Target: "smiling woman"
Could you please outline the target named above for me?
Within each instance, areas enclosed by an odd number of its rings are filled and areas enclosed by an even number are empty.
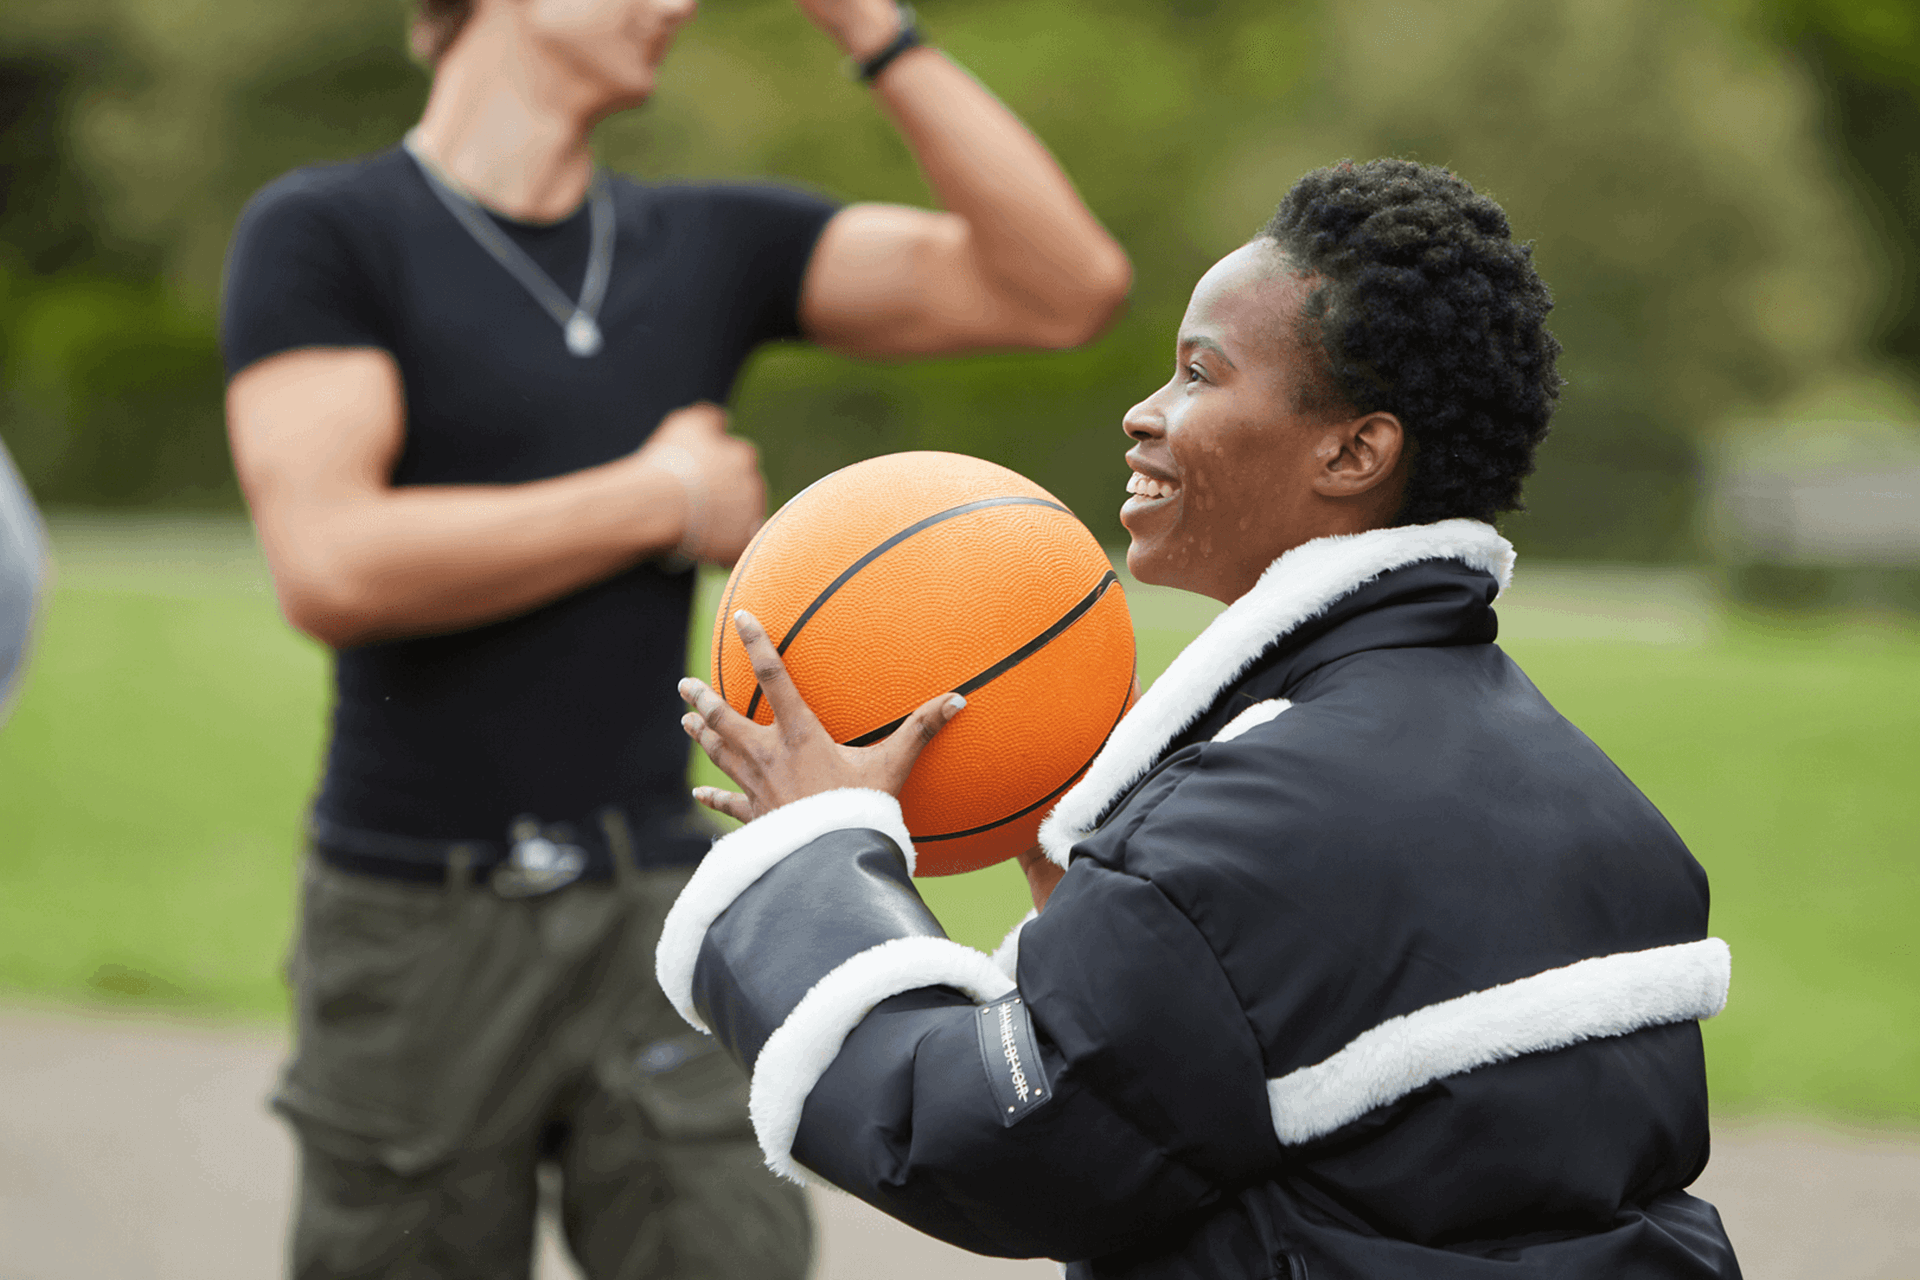
[[[1178,338],[1176,370],[1168,384],[1128,412],[1123,426],[1138,443],[1126,458],[1135,475],[1119,518],[1131,536],[1128,569],[1143,582],[1176,587],[1230,602],[1244,595],[1280,552],[1315,537],[1385,526],[1403,503],[1405,436],[1400,420],[1387,412],[1356,415],[1348,404],[1320,405],[1309,393],[1325,360],[1294,334],[1313,284],[1273,242],[1261,238],[1213,266],[1196,288]]]
[[[1504,211],[1449,172],[1400,160],[1318,170],[1296,185],[1259,237],[1218,262],[1197,285],[1177,339],[1175,370],[1170,382],[1127,414],[1124,427],[1139,443],[1127,458],[1137,477],[1120,518],[1133,538],[1128,567],[1142,580],[1236,600],[1279,553],[1310,538],[1457,516],[1487,521],[1515,508],[1558,395],[1557,342],[1544,326],[1551,298],[1531,266],[1530,246],[1513,244]]]
[[[772,1169],[815,1173],[923,1230],[981,1252],[1059,1257],[1073,1277],[1735,1277],[1739,1270],[1715,1209],[1685,1192],[1707,1162],[1706,1081],[1699,1024],[1725,1005],[1731,965],[1726,944],[1708,936],[1706,875],[1659,812],[1493,643],[1514,554],[1490,520],[1515,506],[1558,390],[1545,290],[1498,208],[1451,173],[1384,160],[1307,174],[1261,237],[1225,257],[1198,284],[1176,340],[1175,376],[1128,413],[1130,569],[1142,580],[1209,594],[1229,604],[1141,698],[1044,821],[1028,870],[1037,911],[989,958],[949,940],[912,888],[897,794],[922,744],[969,710],[937,697],[896,737],[862,751],[827,739],[752,618],[736,619],[775,722],[752,725],[693,680],[685,726],[745,792],[701,797],[753,821],[717,843],[669,914],[656,959],[663,989],[750,1070],[753,1126]]]

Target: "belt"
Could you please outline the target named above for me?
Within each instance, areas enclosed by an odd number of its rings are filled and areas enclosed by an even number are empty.
[[[512,822],[506,839],[430,840],[346,827],[317,815],[309,815],[308,830],[311,850],[329,865],[349,872],[422,884],[446,884],[452,876],[486,883],[503,897],[532,897],[578,882],[605,882],[614,879],[620,860],[633,861],[632,825],[619,807],[608,807],[590,823],[546,823],[527,815]],[[614,841],[624,842],[625,849],[615,849]]]

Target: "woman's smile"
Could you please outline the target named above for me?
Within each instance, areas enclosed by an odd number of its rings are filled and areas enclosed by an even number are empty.
[[[1162,506],[1179,493],[1179,482],[1134,469],[1126,485],[1126,491],[1132,496],[1123,504],[1120,514],[1123,525],[1127,522],[1129,515],[1137,515],[1156,507]]]

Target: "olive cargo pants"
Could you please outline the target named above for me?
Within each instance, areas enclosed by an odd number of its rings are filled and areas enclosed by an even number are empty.
[[[505,898],[456,874],[444,888],[347,873],[308,857],[299,931],[288,969],[296,997],[296,1044],[273,1102],[298,1134],[301,1169],[290,1255],[295,1280],[524,1280],[529,1275],[540,1164],[558,1167],[566,1242],[589,1280],[798,1280],[808,1269],[812,1230],[800,1189],[766,1172],[745,1115],[746,1078],[709,1038],[692,1031],[669,1005],[654,976],[654,949],[663,919],[692,869],[623,870],[614,883],[578,883],[540,897]]]

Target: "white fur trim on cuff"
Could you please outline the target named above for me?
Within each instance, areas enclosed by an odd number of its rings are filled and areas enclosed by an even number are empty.
[[[879,790],[848,788],[821,793],[794,802],[766,814],[716,841],[668,913],[656,951],[656,974],[662,988],[686,1021],[697,1030],[708,1030],[693,1007],[691,989],[699,951],[708,929],[739,895],[784,858],[822,836],[837,830],[870,828],[889,836],[901,849],[911,874],[916,856],[896,798]]]
[[[838,1054],[847,1036],[881,1001],[901,993],[932,986],[951,986],[978,1002],[996,998],[1011,989],[1011,984],[983,953],[944,938],[925,936],[892,939],[852,956],[819,980],[766,1041],[753,1067],[749,1104],[750,1117],[769,1169],[802,1185],[806,1181],[790,1153],[807,1096]]]
[[[1252,705],[1235,717],[1214,735],[1212,741],[1216,743],[1230,742],[1257,727],[1275,719],[1292,705],[1288,699],[1274,698]]]
[[[1452,559],[1490,574],[1503,592],[1512,579],[1514,548],[1488,523],[1466,519],[1451,519],[1425,525],[1375,529],[1357,534],[1317,538],[1285,553],[1265,570],[1253,588],[1221,613],[1176,658],[1121,721],[1080,780],[1061,799],[1040,825],[1039,840],[1049,859],[1065,868],[1073,844],[1090,832],[1108,807],[1151,768],[1170,742],[1191,725],[1277,640],[1383,573],[1418,562]]]
[[[1713,1017],[1725,1007],[1730,981],[1730,950],[1721,939],[1710,939],[1590,959],[1445,1001],[1389,1020],[1360,1035],[1328,1059],[1267,1082],[1273,1123],[1283,1145],[1319,1138],[1434,1081],[1527,1054],[1561,1049],[1582,1041],[1622,1035],[1653,1026]]]
[[[995,967],[1011,981],[1017,980],[1017,967],[1020,935],[1026,926],[1036,919],[1039,913],[1037,908],[1031,910],[1012,927],[992,954],[990,958]]]

